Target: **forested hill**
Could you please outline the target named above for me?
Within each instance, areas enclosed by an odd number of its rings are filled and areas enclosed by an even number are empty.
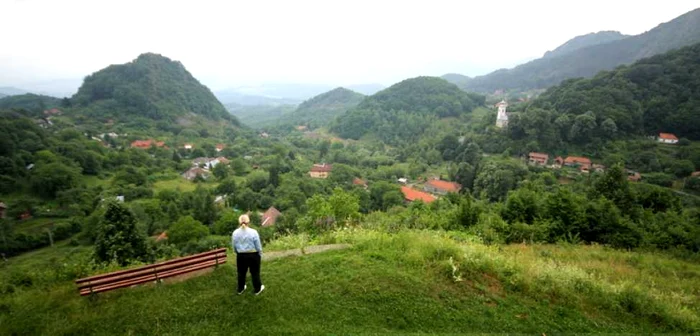
[[[41,95],[32,94],[27,94],[8,96],[4,97],[0,94],[0,109],[4,109],[19,108],[28,110],[36,114],[43,112],[46,109],[57,107],[61,105],[61,99],[53,97]]]
[[[357,139],[369,133],[374,134],[387,143],[395,145],[417,140],[432,122],[440,118],[455,117],[471,112],[474,108],[484,103],[484,97],[476,94],[465,93],[456,86],[440,78],[432,77],[418,77],[405,80],[364,99],[357,107],[338,117],[333,123],[331,130],[344,138]]]
[[[642,34],[602,44],[586,47],[558,57],[544,57],[518,66],[512,69],[501,69],[486,75],[473,78],[461,87],[466,91],[483,92],[492,92],[499,89],[514,90],[525,90],[546,88],[557,84],[566,79],[580,77],[590,77],[602,70],[610,70],[619,65],[631,63],[642,58],[651,56],[700,42],[700,9],[696,9],[677,18],[667,23],[662,24],[651,30]]]
[[[568,144],[595,146],[603,142],[633,136],[651,136],[663,132],[675,133],[679,138],[700,139],[700,43],[664,54],[641,60],[629,66],[622,66],[613,71],[602,72],[590,79],[572,79],[549,89],[534,101],[524,113],[513,113],[509,125],[509,134],[515,140],[521,140],[525,143],[535,142],[533,147],[550,150],[564,147]]]
[[[617,31],[602,31],[595,33],[591,33],[584,35],[578,36],[568,41],[562,45],[551,51],[547,51],[542,58],[551,58],[565,55],[576,51],[583,48],[606,43],[629,37],[628,35],[624,35]]]
[[[299,125],[308,125],[314,128],[327,125],[331,121],[338,116],[346,112],[347,110],[356,106],[363,100],[365,96],[361,94],[345,88],[340,87],[316,96],[300,104],[296,110],[283,116],[281,122]]]
[[[140,116],[156,120],[173,120],[191,113],[215,120],[228,119],[238,126],[238,121],[230,115],[209,89],[192,76],[180,62],[171,60],[158,54],[146,53],[129,63],[120,65],[112,65],[86,77],[78,92],[70,99],[75,106],[82,107],[81,111],[91,117],[103,117],[118,118],[125,115]]]

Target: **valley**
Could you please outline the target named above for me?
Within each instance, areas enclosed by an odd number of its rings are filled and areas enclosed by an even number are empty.
[[[577,36],[532,62],[484,75],[409,76],[390,85],[266,84],[211,90],[182,62],[151,51],[87,74],[75,95],[52,97],[3,86],[0,92],[0,334],[64,335],[73,334],[320,334],[353,333],[421,334],[482,333],[696,333],[700,331],[700,108],[700,9],[696,9],[637,36],[609,30]],[[80,297],[74,280],[227,247],[229,259],[211,272],[172,283],[152,283]],[[262,277],[267,288],[261,296],[235,295],[236,261],[230,238],[245,213],[263,245]],[[343,244],[341,249],[319,250],[326,244]]]

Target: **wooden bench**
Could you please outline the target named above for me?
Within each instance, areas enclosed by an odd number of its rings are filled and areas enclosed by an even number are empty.
[[[206,252],[131,269],[102,274],[75,280],[81,296],[93,294],[150,282],[158,282],[164,279],[173,277],[214,267],[226,263],[227,254],[225,248],[218,249]]]

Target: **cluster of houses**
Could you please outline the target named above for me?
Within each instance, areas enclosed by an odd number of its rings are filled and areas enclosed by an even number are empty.
[[[462,187],[459,183],[445,181],[435,178],[431,179],[424,183],[422,190],[415,189],[414,186],[408,185],[408,179],[404,178],[398,178],[397,183],[402,184],[401,189],[405,202],[421,201],[428,203],[437,200],[438,196],[445,195],[449,193],[458,193]],[[314,164],[309,171],[309,176],[313,178],[320,178],[324,179],[329,177],[332,171],[332,164],[320,163],[322,164]],[[352,184],[367,189],[368,187],[367,181],[357,177],[352,180]]]
[[[592,163],[590,159],[586,157],[573,156],[569,156],[565,158],[558,156],[554,159],[551,165],[549,163],[549,155],[544,153],[532,152],[528,154],[528,164],[535,166],[540,166],[555,169],[559,169],[563,167],[569,167],[578,169],[582,173],[590,173],[591,171],[600,173],[604,172],[606,167],[604,165]],[[628,176],[628,180],[636,182],[641,180],[641,175],[637,172],[630,170],[625,170]]]
[[[228,164],[231,162],[226,158],[222,156],[220,157],[212,158],[202,157],[192,160],[192,167],[188,170],[182,174],[182,177],[190,181],[195,179],[198,175],[205,179],[209,177],[211,170],[215,168],[219,164]]]

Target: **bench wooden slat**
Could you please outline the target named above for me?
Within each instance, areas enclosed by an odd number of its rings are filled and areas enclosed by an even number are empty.
[[[209,268],[218,264],[222,264],[222,262],[218,262],[214,260],[199,264],[196,264],[186,268],[172,270],[163,276],[159,275],[157,279],[155,274],[148,275],[135,279],[130,279],[114,283],[110,283],[99,286],[93,287],[91,291],[90,287],[81,289],[80,294],[82,296],[88,295],[92,293],[98,293],[116,289],[123,288],[155,281],[159,279],[167,278],[203,269]]]
[[[219,259],[226,259],[226,254],[224,253],[218,254],[206,255],[199,258],[190,259],[166,265],[156,266],[156,265],[145,267],[140,267],[136,269],[132,269],[131,272],[128,272],[110,277],[105,277],[92,281],[83,281],[77,286],[80,288],[97,286],[106,283],[110,283],[140,276],[157,273],[159,274],[167,271],[171,269],[179,268],[194,264],[200,263],[204,261]]]
[[[120,288],[129,287],[140,284],[151,282],[216,266],[220,264],[225,264],[227,256],[225,248],[214,250],[185,257],[173,259],[167,261],[126,270],[97,275],[76,280],[81,297],[93,293],[98,293]]]
[[[130,273],[132,272],[150,268],[155,266],[156,267],[176,263],[187,260],[198,258],[203,256],[221,253],[226,253],[226,248],[222,248],[213,250],[189,256],[174,259],[150,265],[144,266],[139,267],[132,269],[117,271],[109,273],[101,274],[79,279],[74,282],[78,283],[87,282],[118,275]]]

